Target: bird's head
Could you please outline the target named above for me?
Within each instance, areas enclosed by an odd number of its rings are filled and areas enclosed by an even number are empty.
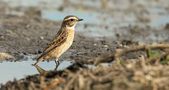
[[[78,22],[84,20],[77,17],[78,16],[68,15],[70,16],[66,16],[63,21],[62,26],[64,25],[66,28],[74,29],[74,28]]]

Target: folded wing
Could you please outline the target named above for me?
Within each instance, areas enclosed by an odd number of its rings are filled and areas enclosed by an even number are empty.
[[[63,30],[58,31],[57,35],[55,36],[52,42],[52,43],[49,44],[47,48],[46,47],[42,54],[38,59],[40,59],[45,56],[49,54],[47,53],[49,53],[55,49],[56,48],[63,44],[66,40],[67,39],[67,35],[68,35],[67,31],[63,29]]]

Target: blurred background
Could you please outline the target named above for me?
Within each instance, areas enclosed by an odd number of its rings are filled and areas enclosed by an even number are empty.
[[[1,0],[1,7],[5,6],[11,9],[6,9],[5,12],[6,14],[19,15],[24,15],[23,11],[24,11],[29,8],[28,12],[25,14],[29,13],[30,14],[35,12],[39,14],[41,18],[47,19],[49,20],[60,21],[67,15],[76,15],[84,19],[83,25],[80,26],[82,27],[77,27],[79,32],[83,32],[84,35],[98,37],[112,37],[113,40],[121,39],[125,39],[144,42],[159,42],[168,40],[168,32],[164,30],[167,26],[169,21],[169,7],[168,5],[169,1],[165,0],[148,0],[150,1],[144,0],[77,0],[42,0]],[[86,28],[85,30],[82,28]]]

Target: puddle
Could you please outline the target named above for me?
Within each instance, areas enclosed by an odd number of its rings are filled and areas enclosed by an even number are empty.
[[[62,20],[66,15],[70,15],[72,14],[84,19],[84,21],[78,24],[81,24],[79,25],[86,24],[88,25],[87,28],[85,28],[82,26],[77,25],[76,29],[78,32],[82,32],[84,36],[93,37],[109,37],[113,39],[111,40],[117,40],[116,33],[120,33],[122,36],[123,34],[127,36],[128,34],[129,36],[128,31],[120,29],[120,27],[127,27],[130,25],[143,25],[140,23],[136,23],[137,19],[133,16],[132,15],[127,17],[120,18],[121,16],[112,16],[104,14],[101,15],[100,13],[94,12],[93,13],[85,11],[76,11],[70,12],[68,11],[62,12],[54,10],[42,10],[42,18],[57,21],[62,21]],[[169,23],[169,16],[159,15],[156,13],[162,13],[158,11],[160,10],[159,9],[155,9],[151,11],[157,14],[155,15],[151,15],[150,19],[151,21],[147,24],[153,28],[155,28],[161,30],[160,28],[164,26],[167,23]],[[169,37],[166,37],[166,32],[157,33],[151,29],[153,31],[149,31],[147,32],[152,32],[154,33],[150,33],[150,35],[146,37],[147,40],[146,41],[156,42],[157,41],[159,42],[167,39]],[[141,36],[135,37],[136,42],[137,41],[144,42],[145,38],[144,36],[140,35]],[[119,18],[115,18],[118,17],[120,17]]]
[[[29,56],[25,57],[29,59],[25,61],[9,62],[10,61],[6,62],[7,61],[0,62],[0,72],[1,70],[0,78],[1,76],[0,80],[0,84],[4,84],[8,81],[16,79],[20,79],[25,77],[29,75],[39,74],[39,73],[36,67],[32,66],[33,63],[35,63],[35,61],[33,61],[31,56]],[[45,69],[47,71],[54,70],[55,68],[55,62],[53,61],[49,61],[51,62],[41,62],[37,65],[41,67],[39,68]],[[74,63],[73,61],[67,60],[68,61],[64,60],[63,60],[58,67],[57,70],[63,70],[65,69]],[[109,63],[104,63],[100,65],[104,66],[108,66],[112,64]],[[87,65],[87,67],[92,68],[96,68],[95,66],[91,65]]]
[[[34,61],[33,60],[29,58],[27,61],[15,62],[5,62],[5,61],[0,63],[0,72],[1,70],[0,78],[1,76],[0,81],[0,85],[1,83],[3,84],[10,80],[13,80],[14,78],[19,79],[23,78],[28,75],[39,74],[37,70],[34,66],[31,65],[36,62]],[[42,68],[46,70],[54,70],[55,68],[55,62],[53,61],[49,61],[51,62],[40,62],[38,65]],[[72,65],[72,62],[68,61],[62,61],[59,66],[57,70],[62,70],[66,68],[71,65]]]
[[[65,16],[70,15],[75,15],[79,17],[84,19],[84,21],[79,23],[78,26],[77,28],[76,26],[77,31],[82,32],[83,32],[84,35],[86,35],[94,37],[112,36],[114,36],[113,31],[111,34],[111,31],[107,31],[106,32],[105,27],[103,27],[101,23],[109,23],[113,20],[108,20],[106,21],[101,18],[99,18],[99,14],[95,13],[88,12],[88,13],[82,11],[66,12],[62,12],[54,10],[42,10],[42,18],[55,21],[62,21]],[[83,26],[79,26],[83,24],[87,24],[88,26],[89,27],[84,30]]]
[[[37,6],[38,4],[39,2],[40,4],[40,0],[2,0],[7,3],[11,6],[13,7],[20,6],[28,7],[29,6]]]
[[[115,36],[115,32],[114,34],[115,28],[117,28],[127,26],[131,24],[131,23],[135,23],[133,22],[137,20],[136,19],[132,17],[124,18],[126,17],[122,18],[124,20],[122,20],[119,18],[112,18],[112,16],[110,15],[100,13],[96,12],[84,11],[63,11],[65,12],[54,10],[42,10],[42,18],[55,21],[62,21],[65,16],[70,15],[75,15],[79,17],[84,19],[84,21],[79,23],[78,27],[76,27],[77,31],[82,32],[83,32],[84,35],[90,37],[110,37],[114,38]],[[87,28],[84,28],[84,26],[79,26],[82,25],[85,24],[87,25]]]
[[[42,8],[48,8],[49,5],[49,7],[58,8],[62,3],[62,1],[58,0],[1,0],[4,2],[8,3],[9,6],[14,7],[19,7],[17,6],[22,7],[33,7],[38,6]],[[56,4],[57,2],[57,6]]]
[[[158,16],[160,17],[155,17],[151,19],[153,21],[150,22],[150,26],[156,28],[160,28],[164,26],[165,26],[165,24],[169,23],[169,16]]]
[[[61,12],[63,11],[49,10],[42,10],[42,18],[56,21],[62,21],[65,16],[70,15],[74,15],[84,19],[84,21],[80,23],[96,24],[100,22],[99,18],[97,21],[98,14],[97,16],[97,13],[88,12],[84,11],[67,11]]]

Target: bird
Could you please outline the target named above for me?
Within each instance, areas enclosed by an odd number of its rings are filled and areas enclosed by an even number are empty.
[[[32,65],[36,66],[40,61],[50,60],[54,59],[56,64],[56,69],[60,63],[59,61],[59,57],[65,52],[69,49],[72,44],[74,39],[75,29],[76,24],[80,21],[83,21],[83,19],[81,19],[74,15],[69,15],[67,16],[63,19],[63,20],[60,28],[56,35],[55,35],[53,39],[49,45],[43,50],[42,54],[38,57],[36,62]]]

